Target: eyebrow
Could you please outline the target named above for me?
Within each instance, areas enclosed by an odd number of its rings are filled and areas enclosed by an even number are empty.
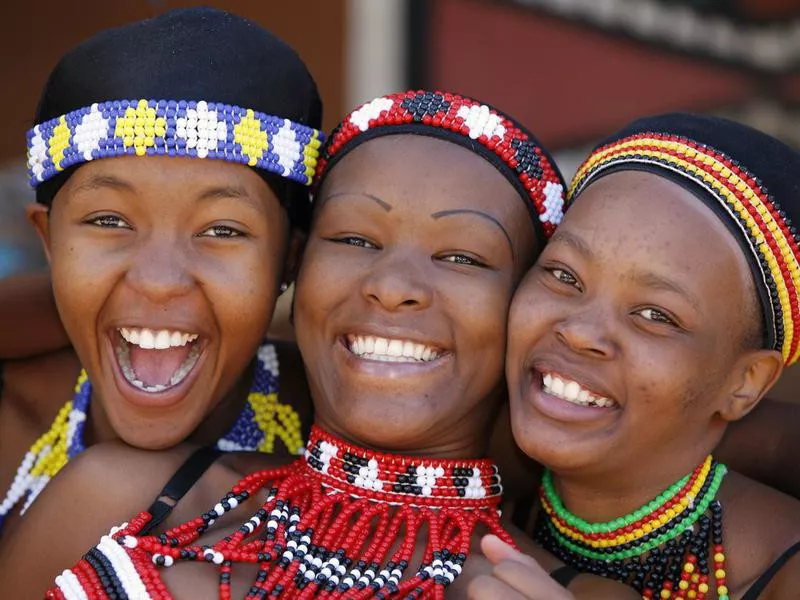
[[[589,259],[594,257],[594,253],[588,245],[581,237],[566,231],[560,230],[556,230],[549,243],[552,244],[558,241],[565,243]]]
[[[229,198],[239,199],[249,204],[258,211],[263,212],[265,207],[261,202],[251,196],[244,187],[232,185],[227,185],[210,187],[202,191],[196,200],[200,201],[215,200]]]
[[[331,199],[348,196],[353,197],[361,196],[370,199],[376,203],[387,212],[390,212],[393,208],[393,206],[387,202],[376,196],[365,192],[336,192],[338,193],[333,193],[324,197],[323,202],[327,203]]]
[[[98,189],[109,188],[121,191],[131,192],[135,190],[134,186],[130,183],[112,175],[104,174],[100,174],[92,176],[78,185],[74,190],[75,193],[98,190]]]
[[[454,209],[450,210],[439,211],[430,215],[435,220],[448,216],[462,214],[469,214],[477,216],[491,222],[500,229],[507,241],[511,251],[512,257],[516,257],[516,255],[511,238],[507,231],[499,221],[494,217],[481,211],[472,209]]]
[[[660,275],[650,272],[638,272],[633,275],[633,281],[640,286],[672,292],[681,296],[689,302],[694,308],[699,310],[699,301],[697,297],[675,281]]]

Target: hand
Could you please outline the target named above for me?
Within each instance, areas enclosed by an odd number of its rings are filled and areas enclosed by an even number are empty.
[[[519,552],[492,535],[487,535],[481,541],[481,548],[485,556],[494,566],[491,575],[482,575],[475,578],[468,587],[468,599],[476,600],[576,600],[572,594],[553,580],[532,557]]]

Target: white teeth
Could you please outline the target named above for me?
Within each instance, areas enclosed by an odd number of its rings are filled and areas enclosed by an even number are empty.
[[[174,347],[183,346],[198,339],[198,334],[187,333],[178,331],[162,330],[153,330],[146,328],[120,328],[118,331],[123,339],[130,344],[138,346],[144,349],[155,349],[159,350]]]
[[[387,354],[391,356],[399,357],[403,355],[403,342],[399,340],[391,340],[388,345]]]
[[[143,329],[140,334],[139,346],[144,349],[153,349],[155,346],[155,337],[152,331],[148,329]]]
[[[171,337],[170,332],[165,330],[160,330],[155,336],[153,346],[156,349],[165,349],[170,347],[170,343]]]
[[[437,350],[425,345],[406,340],[390,339],[372,336],[348,336],[348,347],[352,353],[365,359],[388,362],[424,362],[437,359],[440,355]]]
[[[575,381],[563,379],[559,376],[548,373],[544,373],[542,377],[542,387],[544,392],[560,398],[569,402],[583,406],[604,407],[612,407],[616,406],[616,402],[609,398],[598,396],[583,388]]]

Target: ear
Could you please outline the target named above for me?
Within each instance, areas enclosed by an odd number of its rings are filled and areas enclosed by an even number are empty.
[[[26,206],[26,214],[29,221],[35,230],[42,244],[44,252],[49,263],[51,258],[50,251],[49,220],[49,208],[39,203],[32,203]]]
[[[293,228],[290,232],[287,251],[285,256],[282,282],[288,286],[292,284],[295,280],[297,275],[305,246],[307,237],[305,233],[297,229]]]
[[[735,421],[741,419],[754,409],[766,393],[775,383],[781,375],[784,365],[782,355],[776,350],[768,350],[763,349],[749,351],[737,362],[737,366],[734,371],[735,375],[734,388],[723,407],[718,413],[721,418],[727,421]]]

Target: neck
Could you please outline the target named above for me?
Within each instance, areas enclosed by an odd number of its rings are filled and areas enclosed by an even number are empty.
[[[553,473],[553,481],[558,494],[564,506],[571,513],[589,522],[596,523],[607,522],[633,512],[654,499],[671,486],[694,470],[706,457],[708,453],[702,452],[671,463],[668,462],[662,469],[653,469],[651,465],[643,465],[637,469],[625,469],[623,477],[606,474],[588,477],[567,473]]]
[[[404,438],[401,445],[387,444],[378,444],[370,441],[345,427],[341,427],[320,415],[316,415],[314,422],[316,426],[340,438],[349,444],[373,451],[411,457],[423,457],[435,459],[468,459],[486,456],[488,444],[488,437],[485,431],[474,431],[471,435],[449,436],[453,439],[435,439],[435,436],[417,436],[413,439]]]

